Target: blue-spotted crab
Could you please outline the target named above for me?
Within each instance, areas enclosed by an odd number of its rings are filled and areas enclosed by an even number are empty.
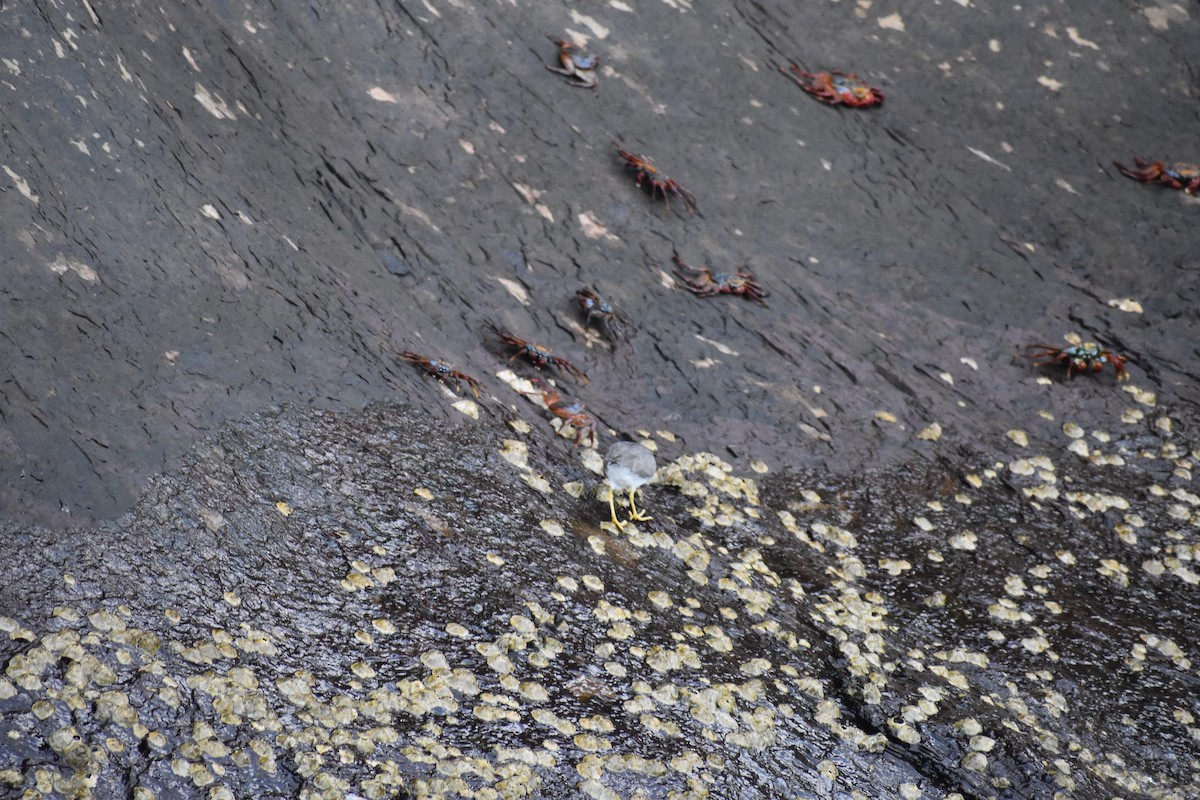
[[[1066,365],[1068,379],[1072,378],[1075,372],[1086,373],[1099,373],[1107,366],[1111,365],[1118,381],[1130,379],[1125,367],[1126,357],[1101,348],[1098,344],[1088,342],[1063,348],[1037,342],[1027,346],[1027,357],[1034,359],[1033,366]]]
[[[564,76],[572,86],[596,90],[598,83],[598,78],[596,71],[599,65],[599,58],[575,51],[580,46],[573,42],[549,36],[550,40],[559,47],[559,59],[560,67],[545,65],[548,70]]]
[[[430,358],[408,350],[398,352],[397,357],[404,361],[418,366],[424,374],[437,379],[442,383],[448,385],[448,381],[454,381],[456,390],[460,390],[462,383],[466,383],[476,398],[480,397],[480,382],[473,377],[453,368],[444,361],[434,358]]]
[[[628,316],[615,307],[607,300],[593,287],[585,287],[576,291],[576,299],[580,308],[583,312],[587,323],[597,320],[608,339],[615,346],[618,340],[625,338],[625,330],[629,323]]]
[[[787,69],[779,66],[779,71],[790,79],[806,92],[827,105],[839,105],[865,109],[881,105],[885,99],[882,91],[867,84],[855,75],[836,70],[826,72],[810,73],[803,70],[794,63]]]
[[[669,209],[668,195],[674,195],[680,198],[690,213],[694,213],[698,207],[698,202],[695,196],[676,180],[659,171],[653,164],[649,158],[643,155],[636,155],[623,149],[615,141],[611,143],[617,148],[618,155],[626,161],[626,166],[636,172],[636,183],[638,187],[646,186],[652,197],[660,195]]]
[[[497,326],[489,321],[485,326],[496,338],[499,343],[513,350],[509,363],[519,357],[523,357],[539,369],[552,365],[561,372],[571,375],[578,381],[586,384],[588,380],[585,372],[566,359],[556,356],[544,346],[531,342]]]
[[[675,271],[686,287],[694,294],[701,297],[711,297],[721,294],[729,294],[740,295],[766,306],[765,297],[769,296],[769,292],[761,285],[747,267],[739,266],[736,273],[714,273],[709,267],[697,268],[686,265],[676,251],[672,258],[679,269]]]
[[[1127,167],[1117,162],[1113,162],[1123,175],[1144,183],[1157,183],[1192,194],[1200,192],[1200,165],[1183,162],[1152,162],[1134,157],[1136,169]]]

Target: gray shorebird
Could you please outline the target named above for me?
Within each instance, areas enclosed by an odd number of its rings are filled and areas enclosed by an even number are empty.
[[[606,457],[606,477],[610,487],[610,507],[613,524],[622,529],[628,523],[618,520],[615,508],[615,495],[618,490],[628,490],[628,494],[631,513],[629,521],[647,521],[652,518],[645,515],[636,508],[634,496],[638,488],[652,479],[656,471],[656,462],[653,452],[641,444],[633,442],[616,442],[608,449]]]

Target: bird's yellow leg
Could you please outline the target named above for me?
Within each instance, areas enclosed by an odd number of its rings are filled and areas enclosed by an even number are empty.
[[[629,500],[631,511],[630,519],[638,521],[648,521],[652,520],[652,517],[648,516],[637,510],[634,500],[636,489],[631,489],[629,492]]]
[[[615,493],[610,490],[610,507],[613,524],[621,531],[626,523],[618,520],[615,508]]]

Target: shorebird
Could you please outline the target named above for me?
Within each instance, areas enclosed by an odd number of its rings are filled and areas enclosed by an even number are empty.
[[[613,524],[622,529],[628,523],[618,520],[615,508],[615,495],[618,490],[628,490],[631,513],[629,521],[647,521],[652,518],[645,515],[636,508],[634,496],[638,488],[652,479],[656,471],[656,462],[653,452],[641,444],[633,442],[615,442],[609,449],[606,456],[606,477],[610,487],[610,506]]]

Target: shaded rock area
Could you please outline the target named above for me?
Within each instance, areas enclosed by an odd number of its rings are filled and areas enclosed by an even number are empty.
[[[992,5],[964,2],[509,3],[108,4],[43,0],[0,7],[4,115],[0,319],[0,797],[621,797],[1184,798],[1200,796],[1196,654],[1200,498],[1195,488],[1200,298],[1195,196],[1126,179],[1113,161],[1197,161],[1200,32],[1194,7],[1155,0]],[[658,444],[660,479],[644,493],[654,521],[620,533],[608,523],[596,450],[554,435],[524,363],[485,332],[487,322],[548,347],[587,374],[539,373],[598,419],[600,451],[620,433]],[[862,113],[822,106],[777,72],[789,64],[856,72],[888,98]],[[1031,366],[1023,347],[1093,340],[1129,357],[1130,382]],[[673,255],[721,273],[748,266],[769,297],[694,297],[677,277]],[[698,198],[697,213],[639,190],[613,144],[646,156]],[[549,71],[564,35],[601,60],[594,92]],[[457,395],[395,354],[405,349],[450,362],[482,389]],[[608,297],[628,319],[613,338],[574,303],[585,285]]]
[[[232,427],[200,448],[178,474],[156,480],[130,518],[65,545],[44,533],[21,541],[41,569],[6,559],[0,579],[37,590],[27,603],[4,597],[0,720],[5,744],[0,783],[14,797],[628,797],[1185,798],[1197,795],[1196,615],[1180,611],[1196,594],[1198,497],[1182,487],[1195,460],[1149,414],[1108,433],[1047,421],[997,444],[990,458],[930,442],[930,451],[975,468],[965,474],[943,463],[848,477],[802,474],[744,476],[713,455],[687,453],[667,462],[676,442],[659,433],[660,477],[642,496],[655,521],[617,533],[589,469],[566,456],[570,446],[514,419],[509,431],[465,421],[445,428],[411,406],[375,405],[363,412],[266,415]]]

